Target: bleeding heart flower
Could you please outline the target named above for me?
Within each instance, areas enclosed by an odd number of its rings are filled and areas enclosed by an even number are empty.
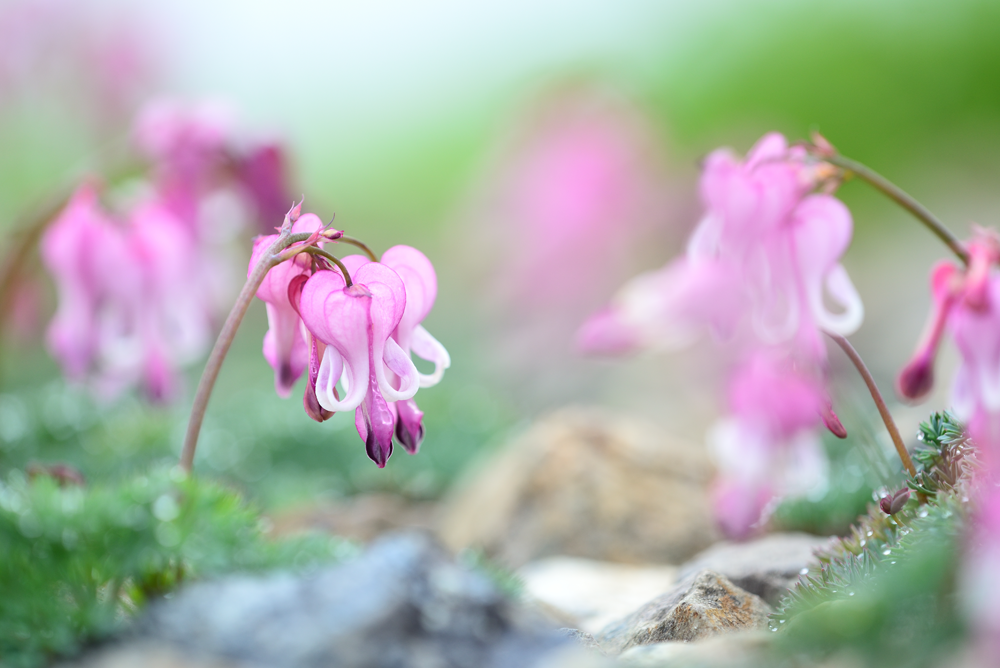
[[[343,276],[337,271],[319,271],[307,280],[302,290],[299,306],[303,323],[314,336],[326,345],[316,378],[316,396],[320,406],[329,411],[356,410],[356,425],[371,459],[383,468],[392,451],[392,438],[395,428],[395,417],[388,403],[412,399],[419,387],[419,375],[411,359],[391,337],[406,310],[406,288],[398,274],[381,263],[367,262],[350,271],[354,283],[348,287]],[[343,374],[344,399],[337,397],[335,385]]]
[[[283,262],[269,271],[257,292],[257,297],[265,302],[269,326],[264,338],[263,351],[265,358],[275,371],[275,390],[283,398],[288,397],[294,384],[302,374],[308,362],[310,351],[303,333],[297,305],[290,301],[290,285],[296,278],[308,276],[311,272],[311,260],[308,254],[299,254],[289,261]],[[269,235],[256,238],[247,272],[249,277],[263,255],[275,242],[277,235]],[[308,213],[297,218],[292,227],[293,233],[312,233],[323,229],[324,225],[316,214]]]

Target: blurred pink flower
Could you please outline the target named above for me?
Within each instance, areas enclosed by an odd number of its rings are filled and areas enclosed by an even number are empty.
[[[897,389],[905,398],[917,400],[926,395],[932,387],[934,362],[944,330],[950,331],[960,353],[961,361],[952,389],[952,403],[956,416],[967,423],[969,432],[979,447],[979,457],[987,464],[987,468],[1000,472],[1000,273],[995,270],[1000,257],[1000,240],[993,231],[979,229],[973,239],[966,244],[970,259],[967,270],[947,261],[939,262],[932,271],[932,312],[927,328],[911,360],[901,372],[897,382]]]
[[[968,619],[976,638],[976,647],[983,661],[982,665],[990,665],[1000,653],[1000,608],[997,604],[997,598],[1000,594],[1000,569],[996,568],[1000,561],[1000,487],[996,486],[995,479],[981,488],[976,509],[972,516],[971,529],[967,537],[965,558],[961,576],[963,598]]]
[[[770,134],[761,139],[742,163],[726,150],[715,151],[706,160],[700,188],[706,212],[690,239],[684,258],[672,262],[659,271],[638,277],[619,292],[609,309],[599,313],[595,322],[585,324],[578,342],[583,349],[599,352],[607,348],[600,332],[609,332],[611,345],[626,338],[642,345],[675,347],[687,343],[698,330],[707,328],[726,338],[742,326],[750,339],[764,345],[790,345],[801,355],[822,364],[826,357],[821,331],[846,335],[856,330],[863,317],[863,304],[839,260],[850,242],[853,222],[847,207],[828,194],[809,194],[818,184],[816,172],[800,149],[788,147],[782,135]],[[824,294],[843,307],[840,313],[831,313],[824,304]]]
[[[730,538],[745,538],[762,518],[762,513],[769,502],[780,497],[803,494],[824,485],[826,477],[826,460],[817,433],[826,397],[822,384],[815,378],[799,370],[778,351],[760,351],[735,370],[729,382],[729,415],[718,422],[709,434],[709,443],[720,473],[713,488],[714,511],[719,524]]]
[[[655,271],[635,277],[620,290],[610,305],[597,313],[579,330],[577,344],[584,351],[612,353],[648,348],[678,349],[708,330],[716,340],[727,341],[738,363],[729,380],[730,415],[717,423],[709,438],[720,471],[713,498],[719,523],[731,537],[746,537],[771,500],[816,488],[825,478],[826,462],[816,429],[824,423],[837,437],[847,436],[824,390],[826,350],[822,332],[846,335],[856,330],[864,315],[861,301],[840,261],[851,240],[853,224],[848,209],[831,195],[816,192],[825,173],[801,148],[790,147],[780,134],[765,135],[742,161],[726,150],[717,150],[706,158],[699,189],[706,212],[689,239],[684,256]],[[828,299],[840,307],[839,313],[830,311],[824,302]]]
[[[288,159],[283,147],[276,142],[250,139],[237,122],[235,111],[230,106],[218,101],[187,103],[171,99],[159,99],[148,104],[141,110],[133,129],[133,139],[138,150],[150,162],[152,182],[161,199],[182,219],[197,227],[202,203],[210,194],[228,191],[242,202],[255,216],[260,231],[267,234],[279,226],[292,198],[288,184]]]
[[[159,401],[169,400],[176,390],[175,368],[197,357],[208,343],[211,309],[205,300],[196,242],[186,227],[169,211],[152,201],[135,207],[125,220],[117,220],[101,209],[96,189],[88,184],[81,187],[42,238],[42,259],[56,280],[60,304],[48,332],[49,348],[72,380],[92,380],[104,396],[113,396],[132,383],[141,382],[149,398]]]
[[[646,133],[638,115],[624,107],[594,95],[574,95],[558,99],[542,108],[499,179],[499,204],[507,235],[526,242],[516,255],[504,257],[504,289],[519,310],[546,310],[555,302],[561,307],[587,299],[605,276],[595,268],[603,265],[605,275],[617,262],[614,256],[628,250],[640,225],[648,221],[654,189]]]

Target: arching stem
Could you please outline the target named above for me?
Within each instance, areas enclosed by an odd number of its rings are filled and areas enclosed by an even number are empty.
[[[966,266],[969,260],[968,253],[958,238],[934,215],[914,198],[886,178],[863,164],[840,155],[831,155],[822,151],[815,151],[815,147],[811,147],[822,160],[843,169],[848,176],[853,175],[865,181],[890,198],[917,218],[951,250]]]
[[[300,252],[304,252],[321,257],[329,261],[338,267],[345,279],[346,287],[351,287],[353,283],[352,279],[345,265],[337,258],[331,254],[319,248],[312,246],[308,246],[301,249],[291,249]]]
[[[190,473],[201,428],[209,400],[223,362],[247,310],[269,270],[281,262],[281,252],[292,244],[304,241],[312,235],[306,233],[291,234],[291,223],[286,220],[286,225],[282,229],[277,240],[260,259],[241,290],[234,305],[227,318],[211,351],[197,388],[180,460],[180,465],[186,472]]]
[[[881,394],[868,368],[852,344],[843,336],[826,332],[828,336],[838,344],[854,365],[866,384],[898,454],[903,464],[910,476],[915,477],[917,472],[911,458],[908,453],[895,423]]]
[[[371,261],[375,262],[379,261],[377,257],[366,244],[352,237],[346,236],[342,236],[338,240],[342,242],[356,246],[360,249],[369,257]]]

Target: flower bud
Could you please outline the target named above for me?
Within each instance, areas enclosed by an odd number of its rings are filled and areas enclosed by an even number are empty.
[[[910,492],[909,488],[905,487],[895,493],[884,497],[880,499],[879,506],[882,511],[888,515],[896,515],[906,504],[910,498]]]

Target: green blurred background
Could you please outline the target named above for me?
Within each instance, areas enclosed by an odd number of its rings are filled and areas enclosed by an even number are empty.
[[[719,406],[711,376],[705,384],[687,359],[585,360],[575,358],[569,344],[510,369],[498,363],[493,348],[504,335],[483,282],[468,269],[482,262],[498,271],[524,247],[515,237],[485,260],[473,244],[480,193],[510,140],[538,103],[567,86],[610,90],[649,121],[651,150],[663,158],[663,190],[674,202],[647,222],[657,243],[636,254],[630,273],[657,266],[676,254],[698,215],[696,188],[698,158],[721,144],[743,152],[765,131],[779,130],[794,140],[818,129],[845,154],[867,163],[908,189],[964,236],[971,221],[995,224],[1000,165],[1000,4],[986,0],[810,3],[792,2],[532,2],[255,2],[182,0],[158,7],[110,0],[84,3],[97,24],[130,16],[156,60],[149,94],[230,99],[248,124],[288,140],[305,205],[380,251],[399,242],[421,247],[437,266],[441,292],[426,327],[449,348],[454,363],[439,386],[419,393],[428,435],[418,457],[398,450],[382,472],[368,460],[347,415],[319,426],[304,417],[297,396],[284,402],[273,394],[271,372],[258,351],[267,323],[257,304],[241,331],[211,403],[197,466],[234,481],[271,509],[377,489],[423,498],[439,495],[470,459],[502,443],[507,434],[543,411],[570,402],[604,403],[662,421],[697,443]],[[172,408],[150,408],[134,397],[96,408],[82,389],[66,387],[39,342],[54,301],[50,289],[35,336],[6,337],[0,393],[0,468],[38,461],[68,460],[92,478],[111,477],[177,454],[198,369],[190,370],[187,398]],[[855,215],[857,237],[845,260],[869,312],[855,342],[886,389],[916,340],[926,312],[926,270],[944,251],[910,219],[860,184],[848,184],[840,193]],[[93,164],[91,155],[121,143],[128,126],[91,123],[55,89],[5,89],[0,96],[0,222],[8,232],[51,191],[73,181]],[[859,386],[835,357],[832,363],[840,400],[858,415],[860,440],[878,445],[881,437],[855,395]],[[926,410],[898,407],[907,434]],[[594,305],[611,295],[623,277],[611,275]],[[947,386],[930,399],[933,409],[946,406]],[[847,493],[858,496],[857,478],[846,475]]]

